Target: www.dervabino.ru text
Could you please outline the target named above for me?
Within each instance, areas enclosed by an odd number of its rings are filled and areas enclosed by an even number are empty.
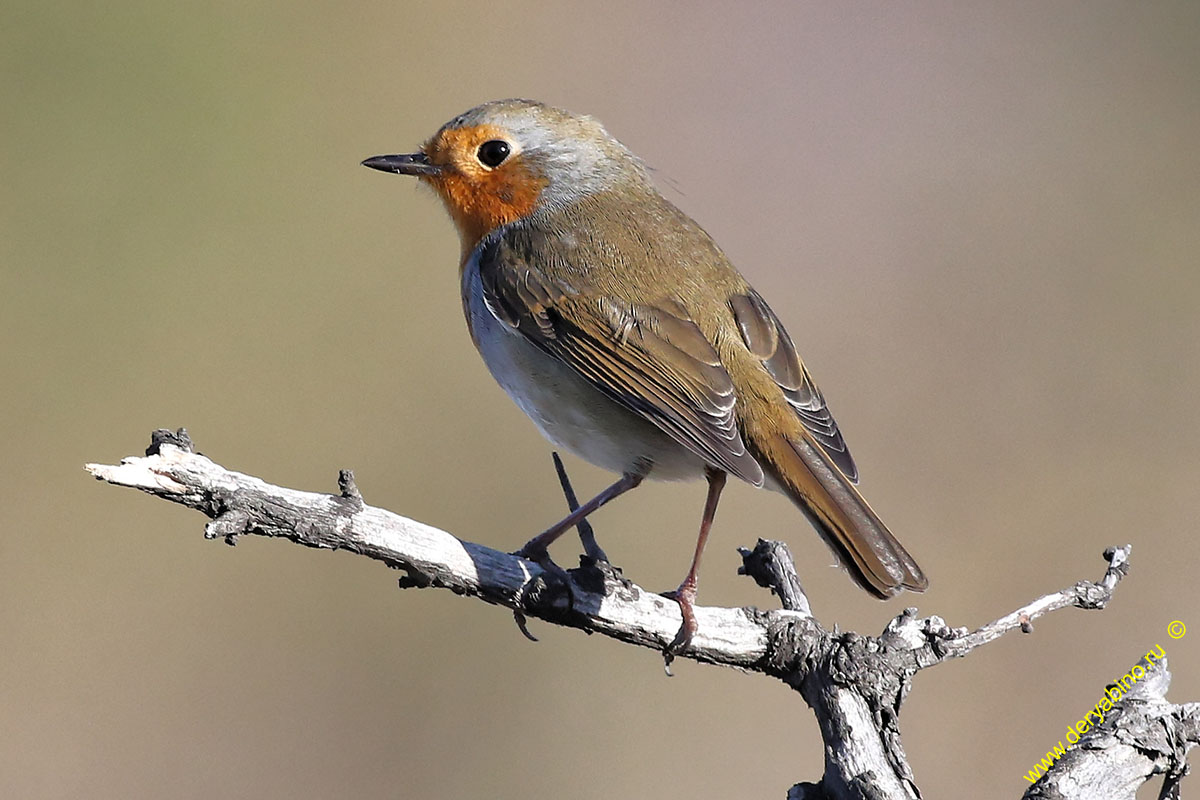
[[[1152,668],[1157,661],[1165,657],[1165,652],[1159,644],[1146,654],[1142,661],[1136,664],[1122,677],[1113,681],[1102,698],[1084,717],[1068,727],[1066,734],[1066,747],[1061,739],[1025,776],[1030,783],[1035,782],[1052,767],[1057,760],[1066,754],[1068,748],[1078,742],[1083,734],[1104,722],[1106,713],[1112,709],[1113,705],[1132,689],[1133,685],[1146,676],[1148,669]]]

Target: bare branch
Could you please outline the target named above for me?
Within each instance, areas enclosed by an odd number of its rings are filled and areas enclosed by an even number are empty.
[[[340,472],[337,495],[302,492],[268,484],[257,478],[225,469],[195,451],[185,431],[156,431],[146,457],[131,457],[114,466],[90,464],[85,467],[98,479],[140,490],[200,511],[210,517],[204,536],[234,542],[244,534],[280,537],[311,547],[350,550],[404,571],[400,587],[439,587],[512,609],[520,621],[526,615],[661,651],[673,640],[680,623],[678,604],[640,588],[592,556],[581,557],[581,567],[555,574],[528,560],[454,537],[450,533],[366,504],[348,470]],[[785,609],[765,612],[754,608],[696,608],[698,631],[682,658],[729,666],[781,679],[798,691],[816,714],[825,743],[825,773],[819,783],[796,784],[788,796],[809,800],[841,798],[913,799],[920,796],[901,743],[897,716],[917,671],[962,656],[1012,630],[1032,631],[1031,620],[1062,607],[1103,608],[1127,569],[1130,546],[1106,551],[1109,567],[1100,582],[1085,582],[1041,598],[973,632],[951,628],[938,616],[919,618],[911,607],[890,622],[879,637],[827,630],[815,619],[784,544],[760,541],[753,551],[743,551],[743,572],[779,595]],[[1171,719],[1169,756],[1150,756],[1151,773],[1181,774],[1184,753],[1197,739],[1197,708],[1168,706],[1158,694],[1154,715],[1128,716],[1123,729],[1146,754],[1145,737]],[[1131,742],[1114,734],[1070,759],[1057,762],[1050,774],[1071,769],[1072,779],[1090,787],[1106,782],[1126,760],[1104,755]],[[601,554],[588,527],[580,531],[586,548]],[[561,464],[559,475],[570,506],[573,493]],[[1102,796],[1045,792],[1030,797]]]
[[[97,478],[113,484],[135,488],[200,511],[211,517],[204,535],[234,542],[239,535],[252,534],[284,538],[310,547],[349,550],[406,571],[403,586],[438,587],[515,609],[518,592],[529,582],[543,580],[544,570],[533,562],[474,543],[463,541],[444,531],[366,504],[357,493],[344,496],[350,484],[343,473],[342,495],[303,492],[267,484],[260,479],[223,468],[206,457],[164,442],[155,455],[127,458],[119,465],[88,464],[86,468]],[[573,611],[565,612],[562,594],[525,591],[522,612],[560,624],[604,634],[620,640],[659,650],[671,642],[681,622],[676,603],[630,584],[590,586],[573,573]],[[745,668],[760,666],[767,656],[765,624],[752,609],[697,608],[701,629],[688,656],[694,660]]]

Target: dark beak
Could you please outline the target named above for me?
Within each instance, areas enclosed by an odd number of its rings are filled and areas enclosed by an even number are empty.
[[[441,168],[431,163],[425,154],[419,152],[410,154],[374,156],[361,162],[363,166],[382,171],[406,175],[436,175],[441,172]]]

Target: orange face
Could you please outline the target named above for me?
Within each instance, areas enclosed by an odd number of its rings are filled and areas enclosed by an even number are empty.
[[[441,168],[437,174],[421,175],[421,180],[433,186],[443,200],[460,233],[465,254],[470,252],[484,236],[499,226],[512,222],[531,213],[546,182],[532,171],[510,136],[501,129],[489,124],[470,127],[442,130],[422,147],[431,164]],[[497,157],[503,150],[499,143],[507,146],[508,154],[497,163]]]

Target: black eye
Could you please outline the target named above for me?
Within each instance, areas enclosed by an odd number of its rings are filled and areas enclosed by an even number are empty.
[[[477,155],[478,160],[486,167],[493,168],[498,166],[510,155],[511,149],[509,144],[502,140],[489,140],[481,145],[478,150]]]

